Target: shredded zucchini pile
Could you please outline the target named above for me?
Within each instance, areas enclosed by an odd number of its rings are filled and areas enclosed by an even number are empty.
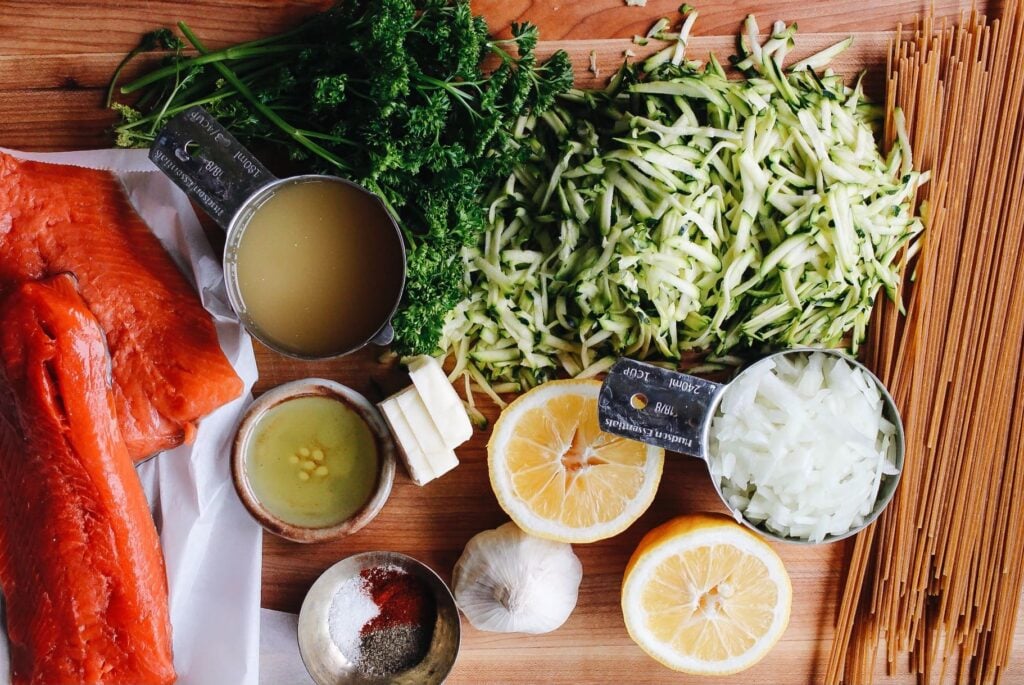
[[[604,91],[572,91],[543,116],[520,119],[518,133],[532,155],[489,195],[488,227],[479,244],[464,251],[468,296],[446,320],[441,343],[457,359],[452,378],[465,373],[487,392],[520,391],[557,375],[588,376],[607,370],[619,355],[677,363],[688,350],[708,350],[719,357],[752,346],[840,345],[845,339],[854,349],[863,340],[872,305],[881,287],[894,299],[900,279],[901,249],[924,229],[914,211],[914,194],[928,176],[914,170],[900,115],[898,141],[884,158],[875,139],[881,111],[864,99],[859,80],[851,87],[825,67],[849,40],[783,69],[796,29],[776,22],[772,35],[760,45],[756,23],[748,17],[743,53],[732,61],[745,77],[731,80],[713,55],[706,64],[686,60],[684,47],[697,12],[690,12],[672,44],[640,65],[625,65]]]

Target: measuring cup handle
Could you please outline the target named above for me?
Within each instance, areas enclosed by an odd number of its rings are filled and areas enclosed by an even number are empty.
[[[725,386],[707,380],[626,358],[618,360],[606,376],[599,394],[599,426],[602,431],[707,460],[707,427],[716,399]]]
[[[166,175],[209,214],[222,228],[227,229],[241,205],[260,188],[277,179],[211,115],[201,107],[194,106],[171,119],[157,135],[150,149],[149,158]]]
[[[369,342],[379,346],[385,346],[389,344],[394,340],[395,334],[392,324],[388,321]]]

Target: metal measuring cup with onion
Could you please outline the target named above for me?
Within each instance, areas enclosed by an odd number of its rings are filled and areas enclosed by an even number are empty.
[[[875,521],[891,500],[898,484],[903,465],[905,444],[902,422],[892,397],[878,378],[862,365],[839,351],[802,348],[778,352],[767,356],[744,369],[729,383],[719,383],[630,359],[620,359],[606,376],[599,397],[599,424],[603,431],[701,459],[712,466],[712,426],[716,416],[721,415],[723,397],[748,375],[764,370],[764,365],[783,358],[792,361],[813,354],[821,354],[841,360],[863,374],[876,388],[882,402],[882,418],[894,427],[888,453],[893,472],[880,477],[873,505],[860,523],[843,532],[825,535],[820,542],[833,542],[856,534]],[[809,539],[784,535],[770,529],[761,521],[750,520],[723,491],[722,479],[712,477],[715,489],[725,505],[739,522],[769,539],[802,544],[815,544]]]

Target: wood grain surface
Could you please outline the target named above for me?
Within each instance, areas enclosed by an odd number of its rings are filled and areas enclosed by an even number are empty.
[[[37,150],[79,149],[110,146],[110,114],[102,109],[103,90],[113,68],[144,31],[185,19],[211,46],[256,37],[282,28],[329,4],[320,0],[236,0],[83,2],[56,0],[0,0],[0,146]],[[722,509],[701,461],[670,456],[655,504],[633,527],[615,539],[575,548],[585,567],[578,608],[564,627],[548,635],[532,637],[480,633],[465,623],[462,654],[449,683],[699,683],[703,680],[675,674],[647,658],[626,636],[619,607],[619,588],[625,563],[643,532],[679,513]],[[308,588],[321,571],[347,554],[373,549],[392,549],[410,554],[433,566],[446,580],[467,539],[506,520],[490,490],[486,469],[486,433],[480,432],[458,453],[463,465],[443,478],[420,489],[399,470],[392,496],[380,516],[363,531],[339,543],[305,546],[265,535],[263,606],[295,612]],[[799,22],[798,51],[810,52],[856,32],[855,47],[836,64],[848,74],[866,68],[877,92],[891,30],[933,5],[938,16],[953,18],[970,3],[958,0],[842,0],[807,2],[780,0],[693,0],[701,13],[690,54],[729,53],[740,22],[748,12],[756,12],[763,25],[774,19]],[[618,66],[626,49],[643,54],[629,39],[663,15],[672,17],[680,0],[649,0],[647,7],[627,7],[622,0],[473,0],[474,10],[486,16],[494,32],[507,33],[510,22],[529,20],[541,26],[543,52],[565,47],[573,56],[581,86],[599,83]],[[835,544],[815,547],[776,545],[794,581],[795,599],[791,623],[780,644],[761,664],[743,674],[715,682],[783,685],[821,682],[850,545]],[[257,393],[294,378],[318,376],[343,382],[377,401],[406,381],[399,368],[378,360],[379,350],[366,350],[338,361],[301,364],[258,348],[259,378]],[[1004,682],[1024,684],[1024,631],[1018,621],[1017,657]],[[914,682],[900,670],[896,677],[881,676],[877,682]],[[596,52],[598,76],[587,70],[591,50]],[[485,403],[485,412],[493,421],[497,408]],[[995,9],[998,3],[977,2],[981,8]]]

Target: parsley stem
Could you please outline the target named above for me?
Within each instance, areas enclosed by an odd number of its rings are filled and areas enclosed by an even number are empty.
[[[311,138],[326,140],[334,143],[352,146],[356,146],[355,143],[345,138],[339,136],[306,129],[300,129],[299,132],[304,136]]]
[[[105,103],[105,107],[110,108],[113,101],[117,82],[123,70],[134,57],[146,50],[144,43],[139,43],[141,44],[129,52],[121,61],[116,68],[111,78],[106,95]]]
[[[241,79],[221,61],[212,63],[228,83],[259,112],[269,121],[302,146],[343,171],[348,171],[348,165],[338,157],[308,138],[304,133],[287,122],[272,109],[258,99]],[[178,27],[196,50],[204,55],[209,54],[205,47],[198,38],[184,22],[179,22]]]
[[[500,47],[500,44],[507,44],[511,43],[518,44],[515,38],[496,41],[493,40],[487,43],[487,47],[495,54],[501,58],[505,62],[514,62],[516,61],[507,51]]]
[[[271,54],[293,52],[305,48],[300,44],[287,44],[253,48],[242,48],[238,46],[231,47],[215,52],[206,52],[196,57],[180,61],[153,71],[124,86],[119,90],[123,94],[129,94],[150,84],[168,77],[182,70],[228,60],[246,59]]]
[[[187,102],[185,104],[174,107],[169,107],[165,110],[161,111],[156,111],[150,114],[120,125],[115,128],[119,132],[124,131],[141,126],[163,117],[172,117],[196,105],[201,106],[213,103],[235,95],[237,91],[225,89],[210,96],[196,100]]]
[[[465,92],[455,85],[449,82],[434,78],[424,74],[421,74],[416,77],[416,80],[434,87],[441,88],[453,95],[467,102],[474,100],[474,96]],[[467,82],[471,85],[476,85],[475,82]]]
[[[451,83],[421,74],[416,78],[422,84],[421,89],[426,87],[435,88],[441,88],[451,95],[467,112],[471,117],[477,119],[482,118],[480,114],[472,104],[475,99],[473,95],[465,92]]]
[[[230,46],[221,50],[206,53],[207,61],[197,63],[196,59],[179,61],[150,73],[143,77],[121,88],[121,94],[128,94],[149,84],[177,73],[182,66],[186,68],[224,59],[235,59],[279,51],[272,44],[299,34],[305,29],[305,24],[286,32]],[[297,49],[304,46],[298,45],[291,45],[289,49]]]
[[[340,0],[287,33],[231,46],[208,49],[185,23],[159,34],[158,47],[180,48],[148,73],[128,76],[125,68],[114,90],[136,104],[113,104],[123,122],[117,129],[119,146],[140,146],[150,143],[164,122],[192,105],[203,105],[245,144],[267,146],[285,153],[304,170],[348,176],[376,194],[399,222],[407,248],[407,290],[394,322],[401,353],[435,352],[447,312],[466,295],[461,249],[476,242],[487,225],[485,190],[511,172],[528,152],[518,120],[543,113],[572,82],[572,66],[565,52],[557,52],[543,68],[534,53],[538,31],[530,24],[515,24],[511,40],[491,40],[485,18],[473,14],[470,0]]]

